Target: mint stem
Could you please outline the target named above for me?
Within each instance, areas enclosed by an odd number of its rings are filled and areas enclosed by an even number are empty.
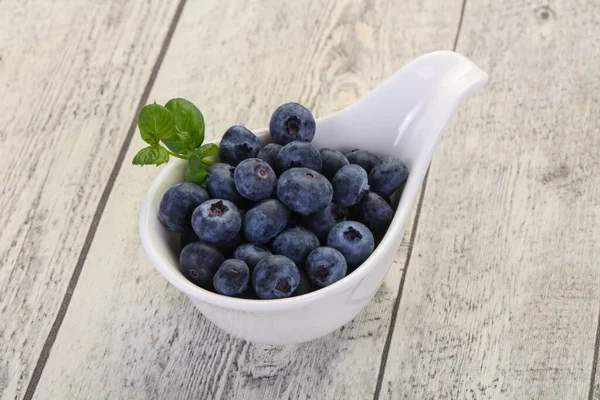
[[[180,155],[172,152],[168,150],[167,149],[167,153],[171,156],[182,159],[187,160],[190,158],[187,156]]]

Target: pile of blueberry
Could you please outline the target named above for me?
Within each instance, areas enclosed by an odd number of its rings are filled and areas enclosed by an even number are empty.
[[[275,110],[270,121],[270,133],[274,142],[264,146],[251,131],[242,126],[232,126],[223,136],[219,149],[220,162],[211,167],[208,177],[202,186],[187,182],[171,187],[160,201],[159,219],[168,231],[181,233],[180,271],[191,281],[201,287],[224,295],[247,298],[274,299],[304,294],[338,281],[362,264],[370,255],[387,230],[394,214],[389,197],[400,188],[408,176],[408,170],[401,160],[394,158],[380,159],[364,150],[354,150],[345,155],[334,149],[316,149],[310,144],[315,134],[315,121],[311,112],[298,103],[286,103]]]

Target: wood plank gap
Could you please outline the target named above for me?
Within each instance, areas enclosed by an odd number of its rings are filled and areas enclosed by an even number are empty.
[[[401,300],[408,267],[411,259],[415,239],[420,217],[422,204],[424,200],[429,174],[429,169],[428,167],[423,183],[412,229],[403,272],[399,285],[399,289],[392,311],[392,315],[382,354],[377,381],[373,397],[374,400],[379,399],[390,347],[393,336],[394,329]],[[466,4],[466,0],[463,0],[457,30],[454,41],[452,50],[456,51],[462,25]],[[597,358],[598,338],[597,336],[596,347],[592,377],[592,386],[594,379],[595,369]],[[590,400],[591,400],[592,389],[590,389]]]
[[[595,343],[594,348],[593,359],[590,383],[588,400],[592,400],[594,396],[595,386],[595,380],[597,369],[599,352],[600,344],[600,310],[598,316],[598,321],[597,325]]]
[[[418,203],[410,238],[403,273],[399,285],[398,294],[393,305],[392,314],[382,354],[377,381],[373,397],[374,400],[379,400],[381,388],[386,366],[394,329],[401,299],[406,276],[406,270],[410,262],[417,229],[420,216],[429,174],[429,169],[428,167],[423,183]]]
[[[463,0],[459,20],[457,31],[453,45],[453,51],[456,51],[458,42],[460,35],[461,30],[466,6],[466,0]]]
[[[130,144],[137,127],[137,116],[145,104],[155,81],[183,10],[186,0],[180,0],[178,6],[170,24],[169,29],[163,42],[161,49],[139,102],[135,115],[132,121],[126,137],[122,145],[94,215],[78,260],[68,285],[55,320],[52,325],[33,372],[23,399],[28,400],[32,399],[57,336],[65,316],[90,248],[95,236],[99,223]]]

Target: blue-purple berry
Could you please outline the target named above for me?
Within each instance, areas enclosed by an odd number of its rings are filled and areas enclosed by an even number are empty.
[[[316,285],[320,287],[324,287],[332,284],[343,278],[347,272],[347,262],[341,252],[333,248],[327,247],[319,247],[311,252],[306,260],[305,269],[310,280]]]
[[[319,151],[321,156],[322,164],[321,172],[325,177],[331,181],[339,169],[350,163],[343,154],[339,151],[327,148],[324,148]]]
[[[235,187],[240,194],[246,198],[253,201],[259,201],[271,197],[276,185],[277,178],[274,171],[266,161],[256,158],[251,158],[241,161],[235,169],[234,176]]]
[[[273,255],[265,258],[258,263],[253,272],[252,281],[252,285],[257,296],[262,299],[270,299],[285,298],[291,296],[298,287],[300,278],[298,268],[295,263],[285,256],[277,255]]]
[[[292,168],[302,167],[311,169],[317,172],[321,172],[322,164],[321,157],[319,151],[313,147],[310,143],[296,141],[288,144],[283,147],[279,153],[276,160],[277,166],[277,173],[280,174]]]
[[[408,169],[404,163],[398,158],[385,158],[375,165],[369,174],[369,181],[371,190],[383,197],[390,197],[395,191],[399,189],[406,180],[408,176]]]
[[[235,297],[242,295],[249,288],[250,276],[250,271],[245,262],[237,259],[230,259],[223,262],[213,277],[213,285],[216,292],[223,295]]]
[[[168,189],[163,196],[159,205],[158,217],[163,226],[168,230],[174,232],[183,232],[189,228],[192,215],[195,209],[201,204],[210,198],[206,190],[200,186],[189,182],[184,182],[176,185]]]
[[[262,147],[262,144],[258,138],[248,129],[240,125],[230,127],[225,133],[219,145],[219,156],[222,161],[233,166],[237,166],[242,161],[248,158],[252,158],[256,156]]]
[[[322,210],[304,217],[303,226],[308,230],[314,233],[322,243],[326,243],[327,236],[331,229],[338,223],[344,221],[346,217],[341,207],[334,203],[331,203]]]
[[[242,221],[240,213],[237,207],[231,201],[220,199],[212,199],[203,203],[197,207],[192,216],[192,226],[195,232],[202,241],[210,243],[226,243],[232,240],[237,236],[241,229]]]
[[[209,244],[198,242],[193,242],[184,247],[179,258],[179,269],[186,278],[197,285],[206,289],[211,289],[213,277],[225,259],[222,253],[215,247]]]
[[[271,251],[265,246],[255,243],[245,243],[236,248],[233,253],[233,257],[241,260],[245,262],[251,270],[255,267],[257,263],[268,256],[272,255]]]
[[[245,213],[243,220],[243,229],[244,235],[249,242],[263,244],[267,243],[286,227],[290,211],[279,201],[275,199],[268,199],[259,203]]]
[[[339,205],[348,207],[358,203],[362,195],[369,190],[368,175],[364,169],[358,165],[351,164],[341,168],[336,174],[332,181],[333,191],[334,189],[333,198],[334,202]]]
[[[312,250],[313,250],[319,246],[319,239],[311,232],[300,227],[283,230],[274,240],[272,246],[273,253],[286,256],[300,266],[304,265],[304,262]]]
[[[274,142],[281,145],[285,145],[291,142],[296,141],[311,142],[315,134],[316,124],[314,117],[310,111],[300,104],[291,102],[284,104],[278,107],[272,115],[269,126],[269,131]]]
[[[369,152],[364,150],[355,149],[345,155],[350,164],[355,164],[361,166],[368,174],[374,166],[380,161],[378,157]]]
[[[325,208],[331,201],[333,197],[333,189],[331,184],[324,176],[313,170],[306,168],[293,168],[284,172],[280,177],[277,183],[276,193],[280,201],[293,211],[303,215],[306,215],[317,212]]]
[[[247,200],[236,190],[234,179],[234,175],[235,167],[225,163],[218,163],[209,168],[209,173],[205,181],[206,183],[206,187],[211,198],[215,198],[228,200],[234,203],[238,208],[246,206]]]
[[[335,225],[328,235],[327,246],[338,250],[345,258],[349,268],[353,269],[357,267],[361,264],[370,256],[374,249],[374,238],[371,232],[364,224],[354,221],[345,221]]]
[[[277,156],[283,147],[282,145],[274,143],[269,143],[262,147],[262,148],[259,152],[256,157],[265,161],[276,171],[277,170],[276,165]]]
[[[377,240],[380,240],[385,234],[389,227],[394,216],[394,212],[390,205],[381,197],[377,193],[369,192],[363,196],[357,207],[359,218],[369,229]]]

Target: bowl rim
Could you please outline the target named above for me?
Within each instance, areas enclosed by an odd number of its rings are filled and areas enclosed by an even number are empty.
[[[152,212],[151,203],[156,196],[162,181],[185,161],[180,159],[170,161],[154,179],[144,198],[140,212],[139,229],[142,244],[146,254],[159,273],[178,289],[190,297],[212,305],[243,311],[254,311],[263,312],[297,308],[313,302],[319,299],[343,292],[352,287],[357,287],[361,280],[384,259],[384,255],[394,247],[393,238],[395,234],[404,234],[403,223],[407,221],[420,184],[419,175],[425,175],[420,163],[409,168],[409,174],[389,228],[379,244],[367,260],[357,267],[354,271],[338,281],[330,285],[306,294],[279,299],[248,299],[225,296],[202,288],[189,281],[178,269],[171,266],[171,262],[152,245],[154,240],[150,232],[150,220],[159,218]],[[269,130],[264,128],[252,130],[264,143]],[[401,240],[398,245],[393,251],[397,253]],[[211,141],[217,145],[221,141]]]

